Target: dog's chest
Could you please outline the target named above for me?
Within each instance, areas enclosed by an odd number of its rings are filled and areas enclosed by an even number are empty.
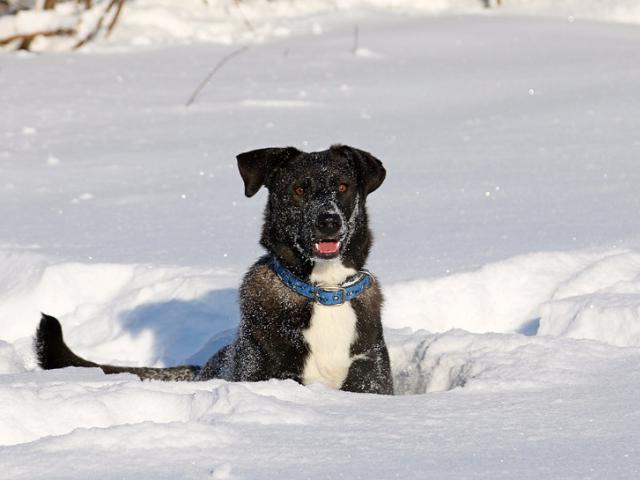
[[[349,301],[343,304],[334,306],[314,305],[309,328],[303,331],[303,335],[309,347],[310,352],[305,363],[302,380],[304,384],[322,383],[333,388],[340,388],[346,378],[353,359],[350,353],[351,346],[356,339],[357,334],[356,327],[357,320],[355,312]],[[340,285],[347,278],[356,273],[354,269],[345,268],[339,260],[321,261],[317,263],[310,278],[317,285],[326,287]]]

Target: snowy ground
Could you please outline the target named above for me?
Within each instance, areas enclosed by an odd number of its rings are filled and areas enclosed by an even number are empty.
[[[504,16],[391,17],[360,12],[359,49],[354,55],[352,18],[327,16],[313,34],[288,36],[256,44],[226,64],[191,107],[183,106],[194,88],[218,60],[238,46],[203,44],[135,52],[0,56],[0,384],[0,465],[4,478],[246,478],[638,478],[640,438],[640,260],[639,209],[640,31],[637,26]],[[138,381],[132,376],[105,376],[94,370],[35,371],[29,343],[41,310],[61,317],[70,346],[97,361],[144,365],[202,362],[236,326],[235,290],[245,268],[261,253],[257,243],[264,193],[246,200],[233,156],[251,148],[285,144],[320,150],[337,141],[371,150],[385,162],[389,179],[369,200],[376,241],[369,266],[384,284],[387,301],[384,316],[398,393],[410,394],[391,398],[348,394],[286,382],[176,384]]]

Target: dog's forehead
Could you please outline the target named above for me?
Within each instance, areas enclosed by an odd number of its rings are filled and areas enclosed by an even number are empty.
[[[354,175],[353,166],[349,160],[328,150],[316,152],[304,153],[293,159],[289,162],[286,169],[291,175],[318,178],[348,177]]]

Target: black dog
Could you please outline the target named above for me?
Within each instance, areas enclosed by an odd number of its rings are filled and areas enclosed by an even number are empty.
[[[320,383],[347,391],[392,394],[393,390],[388,352],[384,341],[380,315],[382,296],[374,278],[363,269],[372,242],[365,206],[366,197],[381,185],[386,173],[380,161],[368,153],[351,147],[336,145],[325,151],[306,153],[292,147],[259,149],[238,155],[238,165],[245,187],[246,196],[251,197],[264,185],[269,191],[261,242],[268,254],[255,263],[245,276],[240,291],[241,322],[236,340],[216,353],[204,367],[140,368],[99,365],[76,356],[64,343],[60,323],[54,318],[44,314],[36,334],[35,346],[40,366],[45,369],[73,366],[99,367],[106,373],[131,372],[144,379],[179,380],[203,380],[221,378],[231,381],[263,381],[271,378],[292,379],[304,384]]]

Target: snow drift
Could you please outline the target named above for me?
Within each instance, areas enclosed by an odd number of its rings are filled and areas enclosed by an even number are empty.
[[[35,254],[3,253],[0,274],[0,327],[5,341],[15,342],[24,358],[22,366],[5,343],[4,372],[34,367],[30,349],[30,340],[42,311],[58,316],[63,324],[67,343],[81,355],[102,363],[165,366],[188,362],[202,363],[215,351],[231,339],[238,320],[235,286],[240,279],[219,271],[189,267],[101,264],[56,263]],[[596,340],[618,346],[640,346],[640,252],[632,250],[549,252],[523,255],[485,266],[477,270],[437,278],[395,283],[384,287],[387,299],[382,322],[389,328],[408,328],[436,333],[458,328],[477,333],[493,332],[549,335]]]
[[[522,255],[497,263],[487,265],[475,271],[429,280],[419,280],[388,286],[386,290],[388,299],[384,317],[387,326],[398,328],[409,326],[435,332],[457,327],[474,332],[518,332],[526,334],[552,335],[594,339],[620,346],[639,346],[640,310],[640,253],[636,251],[615,251],[551,252]]]

